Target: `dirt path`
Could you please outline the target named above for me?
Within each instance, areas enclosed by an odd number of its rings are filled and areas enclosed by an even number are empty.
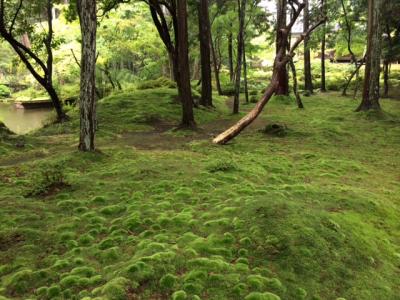
[[[207,140],[211,141],[214,137],[234,124],[238,119],[238,117],[232,115],[228,118],[220,119],[201,125],[194,131],[188,132],[184,135],[180,135],[179,132],[175,131],[176,124],[168,123],[161,121],[155,121],[150,124],[154,129],[150,131],[134,132],[126,133],[121,136],[121,140],[123,144],[134,147],[141,150],[166,150],[183,149],[187,148],[189,143],[196,140]],[[264,127],[266,122],[259,118],[258,117],[246,130],[255,131]],[[252,105],[242,105],[242,111],[246,112],[252,108]],[[231,110],[233,99],[231,98],[226,101],[227,107]]]

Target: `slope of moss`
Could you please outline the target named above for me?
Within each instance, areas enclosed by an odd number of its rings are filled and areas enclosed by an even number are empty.
[[[146,116],[173,123],[179,122],[179,107],[167,100],[175,95],[173,90],[156,89],[112,96],[99,103],[100,124],[99,141],[101,153],[83,154],[75,151],[76,136],[60,134],[62,126],[47,128],[27,138],[32,147],[21,152],[31,159],[11,162],[0,170],[0,298],[13,299],[189,299],[397,299],[399,294],[400,240],[400,198],[399,171],[400,102],[388,101],[382,103],[386,113],[380,115],[353,113],[356,102],[332,94],[318,95],[303,99],[307,108],[303,111],[275,99],[267,107],[260,120],[232,143],[223,147],[213,145],[202,132],[190,133],[190,139],[168,131],[158,133],[169,146],[141,150],[139,141],[130,142],[130,137],[122,134],[139,131],[154,132]],[[197,110],[198,120],[203,128],[224,129],[227,124],[216,120],[226,115],[225,99],[218,99],[216,111]],[[286,124],[288,133],[280,138],[267,135],[258,130],[272,123]],[[74,133],[76,128],[73,121],[65,131]],[[110,135],[114,127],[120,136]],[[237,117],[229,117],[228,124]],[[40,150],[42,156],[34,158]]]

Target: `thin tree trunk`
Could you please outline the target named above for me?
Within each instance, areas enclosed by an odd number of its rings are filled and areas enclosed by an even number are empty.
[[[293,91],[295,95],[296,101],[298,108],[303,109],[304,107],[300,95],[298,91],[298,86],[297,75],[295,65],[293,61],[293,59],[292,58],[289,62],[289,66],[290,66],[292,72],[293,82]]]
[[[382,0],[368,0],[368,39],[366,57],[366,63],[364,81],[363,96],[362,101],[356,111],[363,111],[372,109],[375,110],[380,110],[379,97],[380,97],[379,90],[380,68],[381,46],[381,37],[382,33],[381,22],[380,23],[382,12]]]
[[[95,0],[78,0],[78,11],[80,22],[82,38],[81,78],[80,95],[80,137],[79,150],[84,151],[95,151],[95,133],[97,124],[96,117],[96,87],[95,82],[96,54],[97,13]]]
[[[358,62],[356,62],[356,69],[351,74],[344,87],[342,92],[342,96],[346,96],[347,95],[347,91],[353,79],[359,72],[364,63],[365,59],[365,56],[362,61]]]
[[[241,79],[242,61],[243,57],[244,41],[244,26],[245,18],[246,4],[246,0],[238,0],[238,9],[239,25],[239,29],[237,41],[237,62],[235,80],[235,91],[233,107],[233,113],[238,115],[239,111],[239,105],[240,91]]]
[[[288,40],[287,39],[287,35],[285,36],[282,31],[286,26],[287,16],[287,11],[286,13],[287,5],[287,0],[277,0],[277,24],[276,47],[277,54],[280,49],[284,48],[286,52]],[[286,68],[278,69],[277,79],[278,77],[278,87],[276,93],[278,95],[289,95],[289,78],[288,73]]]
[[[309,42],[309,38],[307,37],[304,41],[304,70],[305,86],[305,90],[312,94],[313,92],[312,74],[311,67],[311,55],[308,43]],[[305,0],[304,2],[305,6],[304,11],[303,30],[306,31],[309,26],[310,21],[309,16],[309,0]]]
[[[178,46],[178,70],[179,76],[178,87],[179,97],[182,104],[182,118],[181,127],[195,127],[195,124],[193,110],[193,102],[191,90],[190,79],[189,61],[188,44],[188,36],[187,13],[187,0],[178,0],[177,3],[177,16],[178,24],[177,28]]]
[[[323,27],[322,31],[323,30],[321,42],[321,87],[321,92],[325,92],[327,91],[326,86],[326,68],[325,64],[326,54],[326,33],[327,27],[326,22],[322,25]],[[326,4],[324,0],[322,0],[321,5],[322,5],[322,9],[325,15],[326,15]]]
[[[229,67],[230,81],[233,82],[234,80],[234,74],[233,57],[233,36],[231,32],[230,32],[228,36],[228,63]],[[232,25],[231,26],[232,28]]]
[[[201,76],[202,92],[201,97],[200,104],[206,106],[212,106],[212,82],[210,52],[210,39],[211,35],[209,15],[208,6],[208,0],[200,0],[198,5],[199,37],[200,42],[201,64]]]
[[[223,92],[221,86],[219,72],[219,66],[220,64],[218,62],[216,51],[212,38],[210,38],[211,47],[213,62],[215,78],[217,90],[219,95],[223,95]],[[215,43],[217,43],[218,39],[216,39]]]
[[[384,82],[384,93],[383,97],[386,98],[390,97],[389,96],[389,74],[390,64],[388,60],[385,60],[383,64]]]
[[[244,40],[243,47],[243,61],[244,81],[245,99],[246,103],[249,103],[249,98],[248,81],[248,74],[247,70],[248,68],[246,54],[246,43]]]

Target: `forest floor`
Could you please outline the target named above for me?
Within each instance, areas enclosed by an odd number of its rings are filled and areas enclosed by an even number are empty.
[[[3,136],[0,148],[0,299],[211,299],[366,299],[400,299],[400,100],[382,100],[384,113],[355,113],[358,102],[335,93],[319,94],[304,98],[306,110],[298,110],[291,100],[274,98],[258,121],[227,146],[214,146],[210,139],[240,117],[230,115],[224,97],[215,97],[215,109],[196,109],[197,131],[176,131],[173,126],[179,122],[180,107],[175,101],[175,90],[162,88],[113,95],[99,102],[98,154],[83,154],[76,151],[78,122],[76,112],[69,112],[73,120],[66,124],[49,126],[26,137]],[[259,131],[269,124],[283,124],[288,128],[276,137]],[[252,105],[242,105],[244,112]]]

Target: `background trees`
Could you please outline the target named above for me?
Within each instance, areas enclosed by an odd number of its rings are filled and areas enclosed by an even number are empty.
[[[26,67],[41,86],[46,90],[52,101],[57,114],[57,120],[61,122],[66,120],[66,116],[62,108],[62,104],[56,91],[53,84],[53,49],[60,43],[54,39],[53,24],[53,0],[43,0],[34,2],[21,0],[10,1],[0,0],[0,36],[12,47]],[[41,21],[44,17],[47,28],[42,28],[39,32],[35,30],[35,21]],[[23,35],[27,36],[29,32],[31,35],[31,41],[35,44],[31,45],[20,41],[20,36]],[[36,47],[42,43],[45,47]]]

